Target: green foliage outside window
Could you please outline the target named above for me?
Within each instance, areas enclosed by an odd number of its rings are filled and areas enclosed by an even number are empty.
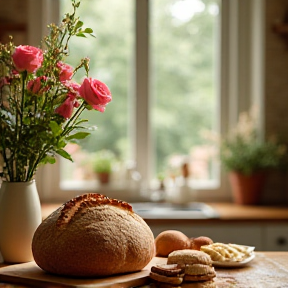
[[[167,158],[173,154],[189,154],[192,147],[205,144],[200,135],[201,130],[215,130],[217,116],[217,97],[215,92],[217,40],[218,34],[218,0],[192,0],[194,6],[195,2],[201,9],[190,18],[182,19],[176,16],[174,12],[176,6],[190,1],[168,0],[151,0],[150,5],[150,69],[152,130],[155,150],[157,168],[155,174],[165,169]],[[108,85],[114,97],[106,112],[96,117],[88,112],[84,117],[99,127],[85,142],[80,143],[84,149],[91,152],[103,149],[112,150],[119,159],[128,159],[131,148],[128,136],[130,132],[129,127],[132,120],[131,108],[135,95],[131,94],[134,77],[134,9],[135,1],[108,0],[88,1],[83,0],[81,6],[80,15],[89,26],[93,28],[97,39],[87,40],[87,44],[75,42],[72,55],[81,54],[95,56],[96,62],[90,61],[90,69],[97,78],[100,74],[102,80]],[[70,1],[62,1],[63,8]],[[70,58],[72,66],[74,60]]]

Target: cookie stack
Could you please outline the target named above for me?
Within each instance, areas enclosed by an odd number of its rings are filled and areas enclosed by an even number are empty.
[[[168,284],[167,287],[171,287],[169,285],[177,287],[181,285],[184,279],[185,271],[185,265],[181,264],[164,264],[160,265],[161,264],[154,266],[151,267],[150,278],[154,280],[154,283],[164,284],[164,283]],[[162,287],[166,287],[165,284],[164,286],[160,286]]]
[[[216,287],[215,283],[213,279],[216,275],[210,256],[205,253],[201,251],[194,250],[188,249],[183,250],[178,250],[171,252],[168,256],[167,264],[162,265],[158,265],[151,267],[150,278],[153,280],[156,287],[165,288],[187,287],[188,288],[214,288]]]

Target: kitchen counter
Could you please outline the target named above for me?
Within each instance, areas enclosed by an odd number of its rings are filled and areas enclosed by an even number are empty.
[[[213,222],[211,223],[220,222],[249,222],[253,221],[262,222],[288,222],[288,207],[270,206],[249,206],[239,205],[231,203],[206,203],[214,209],[218,213],[219,217],[215,218],[201,219],[185,219],[185,217],[182,219],[175,219],[176,222],[182,221],[197,222],[203,223],[204,222]],[[43,218],[45,218],[62,204],[50,204],[46,203],[42,205],[42,210]],[[163,222],[173,222],[173,214],[171,217],[166,219],[160,219],[156,218],[145,219],[148,223]]]
[[[56,287],[99,288],[109,287],[118,288],[126,288],[144,285],[150,283],[149,274],[152,265],[159,263],[166,263],[166,258],[155,257],[142,271],[125,275],[116,276],[99,279],[78,279],[55,276],[44,273],[34,262],[8,266],[0,268],[0,287],[11,288],[30,287],[33,285],[37,287]],[[243,288],[269,288],[276,287],[283,288],[288,287],[288,252],[262,252],[256,251],[254,259],[243,267],[233,268],[221,268],[215,267],[217,277],[215,279],[218,288],[228,288],[232,287]]]

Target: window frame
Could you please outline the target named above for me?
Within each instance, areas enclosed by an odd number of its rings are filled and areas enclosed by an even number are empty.
[[[219,130],[221,134],[227,132],[237,121],[239,113],[248,109],[253,104],[258,104],[262,117],[259,130],[263,131],[264,107],[263,108],[264,86],[264,8],[264,0],[222,0],[220,7],[221,23],[220,27],[221,34],[219,46],[219,75],[217,92],[219,100],[218,112],[219,116]],[[149,2],[154,0],[135,0],[136,43],[135,48],[135,89],[137,97],[133,103],[135,108],[133,116],[135,119],[133,145],[134,149],[133,153],[137,164],[137,169],[141,174],[143,179],[149,179],[151,175],[151,168],[153,164],[152,157],[147,157],[152,152],[151,137],[151,132],[149,128],[149,113],[150,109],[149,92],[149,20]],[[29,33],[28,37],[30,45],[39,45],[42,38],[47,32],[46,28],[47,23],[56,22],[59,17],[59,0],[50,1],[44,0],[28,0],[29,14],[34,16],[28,18]],[[68,191],[60,191],[60,169],[59,160],[54,165],[47,164],[39,169],[36,176],[38,189],[41,200],[46,202],[65,201],[80,193],[89,192],[86,188]],[[221,169],[220,178],[220,187],[216,189],[201,189],[197,196],[199,201],[230,201],[231,197],[226,173]],[[116,194],[125,198],[123,193],[128,191],[123,187],[110,187],[95,192],[104,193],[109,190],[114,189]],[[129,192],[132,196],[128,200],[138,199],[136,194]]]

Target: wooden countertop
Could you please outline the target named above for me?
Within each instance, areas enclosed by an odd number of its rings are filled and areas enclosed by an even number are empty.
[[[145,219],[148,224],[151,223],[172,222],[186,221],[189,222],[218,222],[216,223],[223,222],[255,222],[288,222],[288,207],[264,206],[247,206],[239,205],[231,203],[206,203],[216,210],[218,212],[220,217],[216,219]],[[45,218],[62,204],[42,204],[43,217]]]
[[[220,216],[220,219],[225,220],[282,220],[288,220],[288,207],[270,206],[259,206],[239,205],[231,203],[207,203],[219,212]]]
[[[33,262],[7,266],[0,269],[0,287],[10,288],[31,287],[32,285],[38,287],[51,287],[55,288],[59,287],[96,288],[105,288],[109,287],[118,288],[124,288],[133,287],[150,283],[149,274],[152,265],[159,263],[166,263],[167,259],[155,257],[142,271],[118,276],[108,277],[101,279],[91,279],[68,278],[50,275],[45,273]],[[256,252],[254,259],[243,267],[233,268],[221,268],[215,267],[217,277],[214,280],[218,288],[228,288],[232,287],[243,288],[268,288],[277,287],[281,288],[288,287],[288,252]]]

